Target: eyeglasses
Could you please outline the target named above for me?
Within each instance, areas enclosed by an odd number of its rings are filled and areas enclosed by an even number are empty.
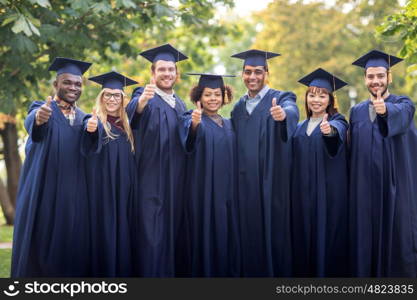
[[[110,101],[112,97],[113,97],[113,98],[116,102],[120,102],[122,98],[122,94],[120,93],[114,93],[107,92],[103,93],[103,99],[107,101]]]

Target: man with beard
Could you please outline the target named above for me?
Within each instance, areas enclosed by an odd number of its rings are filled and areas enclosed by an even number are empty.
[[[242,276],[252,277],[291,276],[290,202],[289,194],[290,188],[290,178],[291,138],[296,128],[299,116],[295,95],[290,92],[279,91],[268,87],[266,83],[268,72],[267,59],[280,55],[279,54],[257,50],[249,50],[232,56],[244,60],[242,77],[248,91],[235,106],[231,114],[231,119],[235,130],[237,142],[238,172],[238,199],[242,264]]]
[[[351,169],[350,195],[351,257],[352,275],[363,277],[417,277],[417,269],[417,133],[413,120],[415,108],[409,97],[390,94],[388,87],[391,82],[391,67],[403,59],[374,50],[357,59],[353,64],[365,68],[365,82],[371,98],[352,107],[350,115]]]
[[[49,96],[46,101],[34,101],[30,107],[24,124],[29,136],[26,146],[26,158],[22,169],[17,200],[16,217],[14,232],[11,277],[71,277],[88,275],[89,232],[88,227],[88,203],[86,198],[85,173],[85,163],[80,152],[80,140],[85,113],[76,107],[76,102],[82,94],[82,74],[90,67],[91,63],[65,58],[57,57],[49,68],[50,71],[57,71],[57,75],[53,85],[56,92],[53,98]]]
[[[161,46],[139,53],[152,63],[151,70],[151,83],[143,87],[134,90],[131,101],[127,107],[136,143],[135,152],[138,176],[138,191],[135,204],[136,224],[133,224],[133,239],[135,239],[134,254],[135,275],[147,277],[169,277],[182,274],[183,268],[177,257],[180,253],[185,254],[186,247],[181,239],[187,240],[186,232],[182,231],[178,236],[183,209],[183,190],[185,166],[185,155],[179,138],[178,119],[186,110],[185,104],[174,92],[173,88],[178,77],[177,62],[188,58],[169,44]],[[181,252],[175,251],[178,244]]]

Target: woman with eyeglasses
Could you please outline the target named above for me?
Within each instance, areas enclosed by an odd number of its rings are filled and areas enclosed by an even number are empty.
[[[134,218],[129,215],[132,211],[135,184],[134,141],[128,118],[125,108],[129,100],[124,93],[123,87],[138,83],[114,71],[113,71],[88,79],[102,85],[102,89],[96,99],[95,108],[92,115],[87,116],[84,121],[85,129],[82,138],[82,153],[88,157],[87,178],[90,205],[91,227],[91,237],[92,245],[90,259],[92,277],[123,277],[131,275],[133,263],[131,257],[131,223]]]

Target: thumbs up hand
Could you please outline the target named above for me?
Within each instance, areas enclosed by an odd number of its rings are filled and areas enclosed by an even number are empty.
[[[272,101],[272,106],[270,110],[271,115],[275,121],[281,121],[285,120],[286,116],[285,110],[279,105],[277,105],[276,100],[276,98],[273,98]]]
[[[192,129],[195,130],[201,122],[202,118],[202,109],[201,102],[199,101],[197,101],[197,108],[193,110],[191,117],[192,121]]]
[[[98,124],[98,119],[96,113],[96,109],[94,108],[93,110],[92,117],[88,119],[87,124],[87,131],[91,133],[93,133],[97,130]]]
[[[323,135],[330,135],[332,131],[332,129],[330,123],[328,121],[328,114],[325,114],[320,125],[320,129]]]
[[[380,115],[385,115],[386,113],[386,107],[385,102],[381,95],[381,91],[378,90],[377,93],[377,99],[372,101],[375,109],[376,113]]]
[[[137,104],[136,112],[140,115],[143,111],[149,100],[153,98],[155,95],[156,86],[155,81],[153,77],[151,77],[150,83],[146,85],[142,94],[141,95]]]
[[[36,113],[36,118],[35,116],[36,121],[36,125],[38,126],[42,125],[48,121],[52,113],[51,105],[52,97],[50,96],[48,96],[46,103],[41,106]]]
[[[139,101],[147,103],[150,99],[154,97],[156,88],[155,81],[153,77],[151,77],[150,83],[146,85],[142,94],[140,97]]]

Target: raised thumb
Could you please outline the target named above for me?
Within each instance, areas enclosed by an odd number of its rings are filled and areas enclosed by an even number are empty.
[[[272,100],[272,107],[278,106],[277,105],[276,98],[274,97]]]

